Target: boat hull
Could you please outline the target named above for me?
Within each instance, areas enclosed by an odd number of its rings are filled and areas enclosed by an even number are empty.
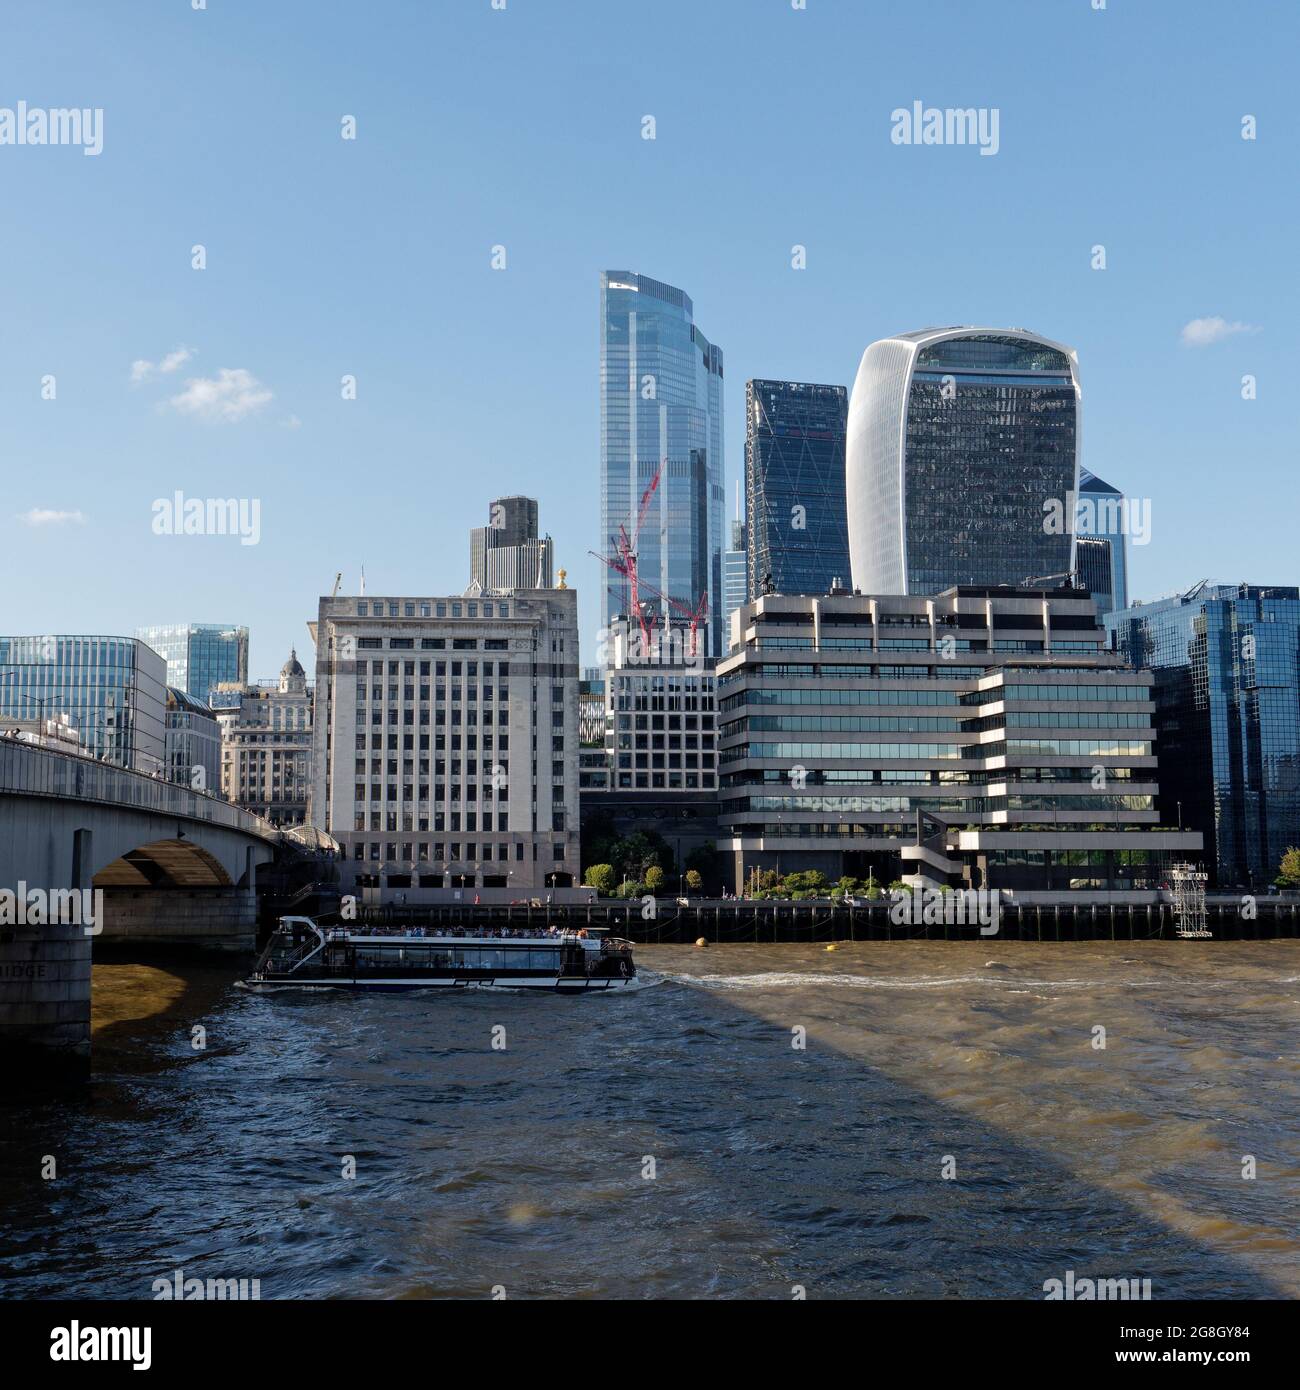
[[[291,987],[295,988],[340,989],[362,992],[404,992],[429,989],[462,990],[473,987],[520,989],[557,993],[602,993],[628,989],[636,984],[636,977],[521,978],[508,976],[436,977],[405,979],[372,979],[312,978],[295,974],[279,977],[252,978],[245,983],[249,989]]]

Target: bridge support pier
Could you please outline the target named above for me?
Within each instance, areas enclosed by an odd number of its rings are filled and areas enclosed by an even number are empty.
[[[89,1073],[92,939],[80,925],[4,924],[0,926],[0,1054],[14,1075],[42,1076],[59,1075],[81,1080]],[[90,889],[92,832],[80,827],[72,832],[70,888]],[[46,889],[49,885],[32,883],[30,887]]]

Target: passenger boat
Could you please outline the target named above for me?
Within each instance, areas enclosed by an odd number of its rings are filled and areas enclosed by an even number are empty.
[[[251,986],[289,985],[385,990],[493,985],[568,993],[617,990],[633,985],[636,975],[631,943],[596,931],[520,928],[448,930],[418,927],[370,928],[352,925],[322,926],[306,916],[285,916],[280,921],[247,983]]]

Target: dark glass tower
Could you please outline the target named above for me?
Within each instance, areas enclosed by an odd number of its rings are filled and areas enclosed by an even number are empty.
[[[745,468],[747,517],[749,525],[748,598],[762,594],[769,575],[773,593],[825,595],[836,578],[846,585],[850,579],[845,491],[845,442],[848,407],[847,389],[841,386],[754,379],[748,382]]]
[[[1073,498],[1077,488],[1080,396],[1075,352],[1021,329],[948,328],[906,333],[869,345],[860,364],[849,407],[846,469],[849,542],[854,586],[866,593],[935,594],[955,585],[1019,585],[1072,570]]]
[[[1123,493],[1085,468],[1080,468],[1079,512],[1076,558],[1081,580],[1097,601],[1099,614],[1103,614],[1127,607],[1126,531]],[[1085,536],[1093,543],[1085,546]]]
[[[704,606],[702,652],[718,654],[726,619],[722,611],[723,439],[723,353],[694,326],[692,300],[680,289],[632,272],[609,271],[601,273],[601,507],[602,553],[607,560],[620,561],[620,528],[624,528],[636,553],[640,603],[653,609],[659,627],[681,626],[684,611]],[[606,629],[630,608],[630,584],[616,571],[606,570],[603,619]]]
[[[1113,646],[1136,668],[1149,667],[1155,672],[1156,727],[1162,779],[1159,807],[1163,825],[1181,824],[1204,833],[1207,862],[1219,887],[1263,888],[1276,876],[1282,852],[1300,842],[1300,588],[1201,584],[1182,596],[1136,605],[1104,616]]]

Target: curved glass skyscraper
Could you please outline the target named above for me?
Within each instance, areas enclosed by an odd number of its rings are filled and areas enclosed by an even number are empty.
[[[1018,585],[1071,570],[1074,495],[1077,490],[1080,424],[1077,353],[1022,329],[954,327],[905,333],[871,344],[864,353],[851,396],[847,427],[846,482],[850,560],[854,587],[865,593],[933,594],[955,585]]]
[[[682,613],[671,614],[663,595],[693,610],[705,599],[708,613],[700,625],[701,652],[717,655],[722,632],[723,414],[723,355],[694,326],[692,300],[679,289],[632,272],[610,271],[601,273],[601,500],[602,554],[617,561],[619,528],[624,526],[638,554],[639,600],[656,610],[656,626],[682,625]],[[616,571],[607,572],[602,622],[607,629],[630,608],[629,587]],[[637,534],[639,505],[658,469],[659,479]]]

